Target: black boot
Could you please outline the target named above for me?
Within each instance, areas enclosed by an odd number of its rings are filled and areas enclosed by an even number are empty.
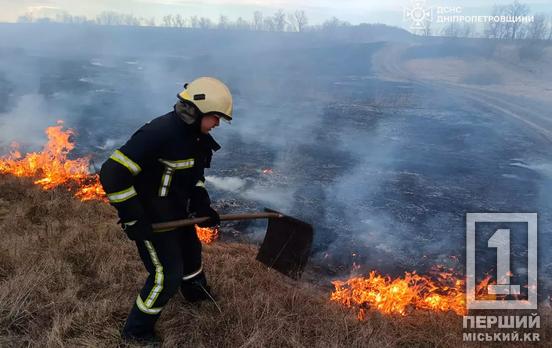
[[[154,325],[161,314],[149,314],[143,313],[135,303],[128,317],[121,334],[122,339],[131,343],[135,343],[155,346],[159,346],[161,342],[160,338],[154,333]]]
[[[207,284],[206,278],[203,272],[193,278],[182,281],[180,291],[183,296],[187,301],[192,303],[209,300],[215,300],[211,292],[210,288]]]

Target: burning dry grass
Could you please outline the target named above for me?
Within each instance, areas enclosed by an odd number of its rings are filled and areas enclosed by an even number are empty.
[[[30,177],[35,179],[34,183],[46,190],[62,186],[75,192],[75,196],[84,201],[86,200],[105,199],[105,194],[100,184],[98,175],[89,173],[89,157],[69,159],[68,155],[75,148],[75,144],[71,138],[75,133],[72,129],[63,130],[63,121],[59,120],[56,126],[49,127],[44,130],[49,140],[44,146],[42,151],[29,153],[24,156],[19,152],[17,143],[12,144],[12,152],[7,156],[0,157],[0,173],[7,173],[21,177]]]
[[[463,282],[455,277],[450,273],[440,273],[440,283],[435,282],[429,277],[407,272],[404,277],[393,278],[383,276],[373,271],[366,277],[353,277],[345,281],[334,281],[335,290],[331,296],[331,300],[341,303],[349,307],[359,307],[358,318],[362,320],[366,314],[366,308],[376,309],[384,314],[393,314],[406,315],[408,310],[418,309],[447,312],[452,310],[459,315],[466,315],[465,296],[463,292],[464,286]],[[443,284],[446,280],[450,284]]]
[[[29,180],[0,175],[0,226],[2,233],[0,248],[0,346],[116,346],[120,344],[119,331],[134,298],[146,275],[132,243],[128,241],[116,225],[114,211],[107,204],[100,202],[81,202],[63,188],[44,192]],[[223,312],[219,313],[213,304],[205,304],[199,307],[186,303],[178,294],[168,305],[157,328],[166,346],[212,346],[245,347],[278,346],[320,346],[324,347],[351,346],[393,347],[462,346],[461,318],[452,313],[434,313],[420,312],[408,317],[386,316],[368,311],[364,321],[357,321],[355,314],[329,301],[330,286],[322,288],[303,282],[294,282],[266,268],[254,260],[255,248],[249,245],[217,243],[204,247],[205,264],[210,281]],[[542,317],[543,323],[550,323],[549,317]]]

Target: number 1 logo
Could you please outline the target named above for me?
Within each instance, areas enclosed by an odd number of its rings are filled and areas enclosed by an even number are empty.
[[[468,213],[466,217],[466,297],[468,309],[537,309],[537,213]],[[528,294],[528,300],[477,300],[475,292],[476,284],[475,260],[476,250],[475,243],[476,225],[479,222],[510,223],[520,222],[527,223],[528,256],[527,260],[528,278],[527,286]],[[487,247],[497,249],[497,283],[488,285],[487,290],[489,294],[502,295],[519,295],[521,286],[517,284],[510,284],[511,275],[510,266],[511,229],[499,229],[488,239]]]

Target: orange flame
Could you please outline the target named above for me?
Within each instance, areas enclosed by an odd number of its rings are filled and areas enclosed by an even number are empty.
[[[393,279],[388,276],[383,276],[372,270],[368,277],[353,277],[345,281],[332,281],[335,288],[331,295],[331,300],[344,305],[349,308],[356,308],[358,312],[358,320],[364,320],[368,309],[374,309],[385,314],[407,315],[412,309],[419,309],[440,312],[446,312],[451,311],[459,315],[467,314],[464,289],[465,282],[457,277],[450,271],[440,271],[434,277],[419,275],[414,272],[406,272],[404,276]],[[491,277],[487,276],[476,288],[476,294],[482,294]]]
[[[219,236],[219,232],[218,227],[210,228],[206,227],[206,228],[199,227],[198,225],[195,225],[196,232],[200,241],[204,243],[205,244],[210,244],[217,240]]]
[[[63,130],[63,121],[58,121],[58,126],[48,127],[45,131],[48,137],[48,141],[41,152],[27,153],[24,158],[18,150],[18,144],[12,144],[12,150],[10,154],[4,157],[0,157],[0,174],[10,174],[21,177],[29,177],[36,178],[34,183],[41,186],[45,191],[64,185],[70,190],[75,190],[75,196],[83,201],[90,200],[105,200],[105,194],[99,182],[98,176],[89,174],[89,157],[79,158],[72,160],[67,158],[68,154],[74,149],[75,145],[69,138],[75,133],[72,129]]]

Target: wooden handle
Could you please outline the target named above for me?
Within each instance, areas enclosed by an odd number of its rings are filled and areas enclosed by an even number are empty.
[[[276,218],[280,218],[284,216],[283,214],[268,212],[251,212],[253,213],[248,213],[230,214],[220,215],[220,220],[223,221],[251,220],[253,219]],[[197,218],[185,219],[173,221],[152,224],[154,231],[163,232],[159,230],[171,229],[179,227],[190,226],[202,223],[207,221],[211,218],[207,217],[199,217]]]

